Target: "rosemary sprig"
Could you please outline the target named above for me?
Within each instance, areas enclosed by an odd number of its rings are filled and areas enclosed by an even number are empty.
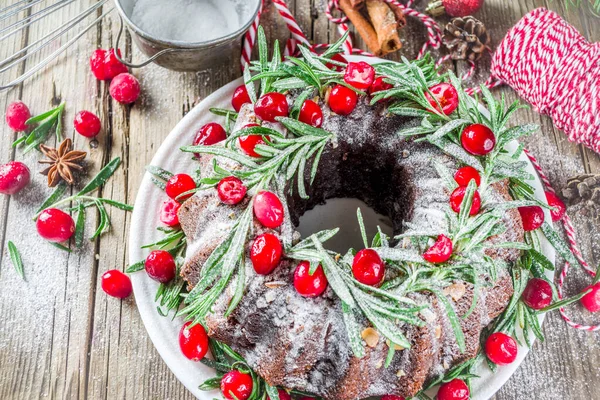
[[[58,107],[33,117],[27,120],[25,124],[30,125],[38,123],[40,124],[28,134],[20,137],[13,142],[12,146],[15,147],[25,143],[25,145],[23,152],[26,153],[30,151],[46,141],[50,134],[51,130],[54,130],[56,136],[59,141],[62,140],[62,117],[65,105],[65,103],[61,103]]]

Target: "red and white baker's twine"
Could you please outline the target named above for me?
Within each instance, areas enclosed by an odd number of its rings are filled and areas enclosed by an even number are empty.
[[[541,8],[531,12],[524,17],[510,30],[493,55],[491,77],[484,83],[489,89],[507,83],[541,113],[551,116],[555,125],[567,133],[569,140],[583,144],[600,153],[600,72],[600,43],[590,44],[570,25],[554,12]],[[329,44],[316,44],[312,46],[283,0],[271,0],[292,34],[285,47],[284,55],[294,55],[297,51],[297,44],[301,43],[315,51],[327,48]],[[441,30],[434,19],[412,8],[413,0],[404,5],[395,0],[384,0],[401,8],[405,14],[419,19],[426,27],[428,37],[417,57],[422,57],[429,47],[436,49],[441,45]],[[579,249],[570,218],[566,214],[561,221],[570,245],[570,250],[588,274],[594,278],[596,272],[585,261]],[[263,7],[262,2],[257,17],[244,37],[241,60],[242,68],[249,64]],[[347,16],[333,17],[332,10],[340,11],[339,0],[329,0],[326,10],[327,19],[338,25],[340,36],[349,30]],[[572,321],[564,307],[559,309],[561,315],[568,325],[576,329],[591,331],[600,331],[600,325],[583,325]],[[529,151],[525,151],[547,191],[554,192],[550,182],[536,159]],[[557,289],[560,300],[564,297],[563,286],[570,269],[569,263],[565,263],[558,279]],[[373,55],[367,52],[353,47],[352,39],[349,35],[343,45],[345,54]],[[471,61],[469,71],[461,78],[465,79],[472,75],[475,65]],[[438,65],[448,60],[449,55],[438,60]],[[467,89],[469,93],[479,92],[481,89]]]

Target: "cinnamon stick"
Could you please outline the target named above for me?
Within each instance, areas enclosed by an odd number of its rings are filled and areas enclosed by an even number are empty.
[[[375,55],[384,55],[399,50],[402,45],[398,33],[398,23],[396,19],[396,16],[387,3],[382,0],[366,0],[366,6],[369,17],[377,36],[377,46],[380,54]]]
[[[378,56],[382,55],[381,50],[379,46],[378,37],[373,26],[363,15],[358,9],[353,7],[351,0],[340,0],[339,4],[342,10],[352,23],[359,34],[371,52]]]

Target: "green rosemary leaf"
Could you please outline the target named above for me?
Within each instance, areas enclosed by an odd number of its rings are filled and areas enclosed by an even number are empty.
[[[509,128],[501,132],[499,136],[498,147],[502,148],[508,143],[513,140],[519,139],[519,138],[524,136],[528,136],[533,133],[539,129],[539,125],[533,124],[526,124]]]
[[[95,190],[104,184],[113,174],[120,164],[121,161],[119,157],[112,160],[98,172],[98,174],[91,180],[88,183],[76,196],[81,196],[91,192]]]
[[[452,191],[458,187],[458,185],[455,180],[452,173],[449,170],[443,163],[438,160],[434,160],[432,163],[438,174],[442,179],[447,189]]]
[[[360,208],[357,208],[357,217],[361,234],[361,235],[365,248],[369,248],[368,241],[368,240],[365,227],[364,222]]]
[[[295,57],[288,56],[287,59],[295,64],[301,68],[308,78],[310,79],[306,82],[319,89],[321,88],[321,82],[318,76],[316,75],[314,70],[307,63],[300,59]]]
[[[476,190],[477,190],[477,185],[474,180],[471,180],[467,186],[464,195],[463,199],[460,205],[459,213],[458,218],[458,226],[464,226],[466,222],[469,218],[472,205],[473,198]]]
[[[508,163],[502,160],[496,160],[493,166],[493,180],[496,181],[501,180],[507,178],[514,178],[522,180],[533,180],[534,178],[526,169],[528,164],[524,161],[516,161],[511,159],[512,163]]]
[[[209,108],[209,111],[214,114],[218,116],[222,116],[230,118],[234,120],[236,120],[238,116],[238,113],[233,110],[224,109],[220,108]]]
[[[55,134],[57,138],[58,142],[63,140],[62,134],[63,126],[63,117],[64,109],[61,108],[58,113],[57,117],[57,121],[55,127]]]
[[[361,307],[361,309],[369,321],[376,327],[378,331],[392,343],[392,347],[395,344],[407,349],[411,348],[411,344],[405,336],[400,331],[396,325],[387,318],[367,307]]]
[[[40,206],[36,212],[36,215],[42,211],[55,203],[60,200],[66,191],[67,190],[67,186],[66,182],[61,180],[56,187],[52,193],[49,197],[45,199],[41,206]]]
[[[343,44],[349,35],[349,31],[346,31],[336,42],[329,46],[325,52],[320,56],[328,59],[339,52]]]
[[[327,143],[327,141],[323,141],[319,148],[318,149],[312,164],[311,169],[310,183],[312,184],[313,183],[315,178],[318,171],[318,167],[320,159]]]
[[[151,165],[147,165],[145,169],[148,172],[154,177],[159,179],[160,180],[164,181],[168,181],[174,174],[160,167]]]
[[[499,223],[501,222],[501,218],[499,217],[489,219],[480,226],[470,238],[463,251],[466,253],[470,252],[473,248],[479,245],[490,237],[492,236],[493,228]]]
[[[487,243],[486,242],[485,247],[492,248],[505,248],[523,250],[531,250],[532,248],[528,244],[521,242],[502,242],[500,243]]]
[[[300,161],[297,171],[297,173],[298,195],[303,199],[308,199],[309,197],[307,193],[306,194],[305,181],[305,176],[304,176],[306,164],[306,158],[302,157]]]
[[[430,288],[428,290],[435,294],[440,302],[444,307],[446,311],[449,320],[454,333],[456,341],[460,351],[464,353],[466,349],[464,333],[463,332],[460,325],[459,319],[452,305],[446,296],[440,291],[436,289]]]
[[[128,266],[125,271],[127,273],[132,273],[144,270],[145,266],[145,260],[142,260]]]
[[[556,270],[554,265],[545,255],[538,251],[534,249],[529,249],[529,253],[533,260],[534,261],[540,265],[543,269],[552,271]]]
[[[390,345],[388,348],[388,353],[387,353],[385,362],[384,367],[387,368],[390,366],[392,361],[395,354],[395,347],[394,345]]]
[[[568,298],[561,300],[550,305],[540,310],[539,309],[539,313],[543,313],[555,310],[566,306],[578,301],[592,290],[590,287],[589,289]]]
[[[396,115],[408,117],[421,117],[425,118],[433,114],[429,111],[416,108],[406,107],[394,106],[396,107],[391,107],[387,110]],[[406,136],[403,133],[402,136]]]
[[[299,242],[288,251],[286,253],[292,252],[304,249],[311,248],[312,246],[312,236],[315,236],[319,242],[323,243],[330,239],[334,236],[339,232],[339,228],[335,228],[335,229],[319,231],[320,232],[315,233],[310,237],[302,240]]]
[[[225,317],[228,317],[235,309],[243,297],[246,284],[245,273],[245,266],[243,261],[241,261],[238,270],[237,282],[235,292],[225,313]]]
[[[266,38],[263,27],[259,24],[257,35],[257,45],[259,58],[260,70],[262,72],[269,70],[268,53],[268,47]],[[260,85],[261,93],[267,93],[268,89],[267,79],[263,78]]]
[[[433,144],[438,147],[443,151],[451,156],[468,165],[482,172],[484,171],[483,167],[480,161],[475,157],[468,153],[460,146],[450,141],[446,138],[442,138],[438,140],[430,141]]]
[[[243,155],[238,152],[224,148],[220,147],[212,146],[184,146],[179,149],[185,152],[197,153],[204,154],[210,154],[218,156],[227,158],[237,162],[245,166],[254,169],[259,167],[250,157]]]
[[[373,248],[379,255],[382,258],[389,261],[400,262],[407,262],[420,263],[425,264],[426,262],[419,253],[413,250],[404,249],[396,248],[390,248],[385,247],[385,248]]]
[[[160,189],[164,191],[166,188],[166,184],[165,182],[160,180],[153,177],[151,177],[151,182]]]
[[[18,138],[12,143],[12,147],[16,147],[20,145],[22,143],[27,139],[27,136],[22,136]]]
[[[23,153],[26,153],[37,147],[42,143],[46,141],[52,128],[56,123],[56,118],[52,117],[43,122],[39,125],[26,137],[25,142],[26,146],[23,151]]]
[[[276,89],[280,91],[298,89],[302,89],[312,86],[306,82],[302,79],[297,77],[290,77],[282,79],[275,81],[272,86]]]
[[[266,394],[270,400],[281,400],[280,396],[276,387],[272,386],[265,382],[265,390]]]
[[[103,198],[99,198],[97,199],[103,203],[108,204],[119,209],[127,211],[133,211],[133,206],[128,204],[109,199]]]
[[[303,45],[299,45],[298,47],[302,55],[308,64],[314,68],[318,70],[323,71],[330,72],[329,68],[326,67],[318,58],[313,55],[313,53],[304,46]]]
[[[210,378],[206,380],[201,384],[198,387],[198,389],[204,391],[208,391],[218,389],[220,388],[221,377],[213,377],[215,378]],[[211,367],[212,368],[213,367],[209,365],[209,367]]]
[[[453,131],[459,128],[464,125],[469,124],[470,121],[462,119],[455,119],[443,125],[439,128],[430,136],[427,138],[431,141],[436,141],[447,135]]]
[[[492,123],[491,129],[495,132],[500,128],[497,124],[499,119],[498,111],[495,105],[497,103],[495,99],[490,91],[483,83],[480,87],[482,94],[490,114],[490,119]]]
[[[69,248],[62,245],[60,243],[50,242],[51,245],[59,249],[67,252],[70,253],[72,252]]]
[[[294,100],[294,101],[293,105],[290,111],[290,117],[297,120],[299,116],[300,110],[305,101],[311,96],[314,91],[314,89],[310,88],[305,90]]]
[[[80,249],[83,244],[84,233],[85,223],[85,207],[80,203],[77,209],[77,218],[75,228],[75,232],[74,236],[75,240],[75,246]]]
[[[20,254],[17,248],[12,241],[8,240],[7,245],[11,261],[17,273],[21,278],[22,280],[26,281],[22,259]]]
[[[546,238],[555,249],[571,266],[580,265],[578,261],[570,250],[566,242],[564,242],[552,227],[546,222],[544,222],[541,227],[541,229],[544,234]]]
[[[344,302],[351,308],[356,308],[356,303],[344,281],[338,266],[329,254],[325,250],[320,242],[315,235],[311,235],[311,239],[315,248],[320,254],[322,265],[328,282],[333,290],[343,303]]]
[[[310,125],[296,120],[292,118],[286,117],[276,117],[277,121],[282,123],[287,129],[293,133],[298,136],[315,136],[325,138],[329,138],[333,136],[333,134],[323,129],[314,127]]]
[[[539,205],[539,200],[512,200],[508,201],[499,203],[489,203],[485,206],[485,210],[493,210],[499,213],[511,209],[529,206]],[[546,204],[546,208],[548,207]]]
[[[247,91],[250,99],[253,104],[257,102],[257,97],[255,87],[252,81],[251,80],[251,75],[249,67],[248,69],[248,64],[246,64],[246,68],[244,68],[243,73],[244,80]]]
[[[356,318],[355,312],[349,307],[346,303],[342,302],[342,314],[348,337],[351,348],[355,357],[360,358],[364,357],[365,353],[365,349],[363,343],[361,335],[361,328]]]
[[[406,128],[408,129],[403,129],[397,132],[397,135],[404,137],[416,136],[426,134],[432,133],[435,129],[436,128],[431,128],[420,126],[416,126],[418,127]]]
[[[107,212],[104,206],[99,200],[95,199],[94,201],[95,205],[98,210],[100,219],[98,226],[96,230],[90,239],[91,240],[95,239],[108,230],[110,223],[109,217]]]

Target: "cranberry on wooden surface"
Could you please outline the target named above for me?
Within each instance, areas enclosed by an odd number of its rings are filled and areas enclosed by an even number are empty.
[[[92,138],[96,136],[100,132],[101,128],[101,121],[94,113],[84,110],[77,113],[74,120],[74,127],[77,132],[83,136],[88,138]]]
[[[591,292],[582,297],[580,301],[583,306],[590,312],[596,312],[600,311],[600,282],[585,288],[584,292],[591,289]]]
[[[269,191],[260,191],[255,197],[253,207],[254,214],[260,223],[267,228],[277,228],[283,223],[284,215],[284,210],[283,205],[277,195]]]
[[[178,214],[179,209],[182,205],[180,203],[172,199],[169,199],[162,203],[160,214],[160,218],[161,222],[168,226],[172,227],[179,225]]]
[[[298,119],[302,122],[315,127],[321,127],[323,120],[323,114],[321,109],[319,105],[315,102],[311,100],[305,100],[301,107]]]
[[[165,191],[168,196],[173,199],[181,202],[187,199],[192,196],[192,194],[188,194],[179,198],[178,197],[182,194],[188,191],[192,190],[196,188],[196,184],[193,178],[186,174],[175,174],[168,180],[165,187]]]
[[[263,157],[255,151],[256,146],[266,143],[262,135],[248,135],[246,136],[240,136],[238,139],[238,143],[243,152],[248,155],[252,157]],[[266,140],[270,140],[270,136],[265,136]],[[243,128],[248,128],[252,126],[246,126]]]
[[[460,379],[455,379],[453,380],[442,384],[439,389],[436,398],[438,400],[465,400],[469,399],[470,394],[469,389],[465,382]]]
[[[475,180],[476,185],[479,186],[481,183],[481,178],[479,172],[474,168],[470,166],[465,166],[458,169],[454,175],[454,178],[458,185],[466,187],[471,180]]]
[[[202,145],[212,145],[222,141],[226,139],[226,131],[221,125],[217,123],[212,122],[204,125],[199,129],[193,141],[193,145],[197,146]]]
[[[175,277],[176,271],[176,264],[174,258],[168,251],[162,250],[153,250],[148,256],[145,261],[145,270],[151,278],[163,283],[167,283]]]
[[[377,77],[369,88],[368,91],[369,94],[372,95],[378,92],[390,89],[394,86],[384,81],[384,77]]]
[[[221,380],[220,387],[224,397],[229,400],[246,400],[251,396],[253,385],[252,377],[248,374],[236,370],[232,370],[224,375]]]
[[[324,293],[328,286],[328,282],[323,269],[320,264],[312,275],[309,274],[310,270],[310,265],[308,261],[302,261],[297,266],[294,273],[294,287],[299,294],[305,297],[317,297]]]
[[[292,399],[289,393],[282,389],[277,389],[278,391],[279,400],[292,400]],[[271,399],[267,394],[267,400],[271,400]]]
[[[546,280],[539,278],[531,278],[528,282],[521,296],[521,300],[529,307],[536,310],[542,309],[550,305],[552,301],[552,296],[553,294],[551,285]]]
[[[114,269],[106,272],[102,275],[101,284],[102,288],[104,292],[113,297],[121,299],[128,297],[132,292],[132,286],[130,278],[118,270]]]
[[[28,168],[24,163],[17,161],[12,161],[0,166],[0,194],[12,195],[20,191],[30,183],[30,172]]]
[[[352,268],[353,276],[360,282],[366,285],[375,286],[381,284],[385,276],[385,265],[383,261],[376,251],[371,249],[363,249],[356,254],[353,260]]]
[[[433,263],[442,263],[448,260],[452,256],[453,246],[451,239],[441,233],[437,238],[435,242],[428,250],[424,252],[423,257],[426,261]]]
[[[375,69],[369,64],[363,61],[358,62],[349,62],[346,68],[344,76],[344,81],[350,85],[360,90],[366,90],[372,85],[375,78]]]
[[[466,151],[474,155],[484,156],[494,149],[496,142],[495,136],[491,129],[484,125],[480,124],[471,124],[462,131],[460,138],[462,146]]]
[[[512,337],[501,332],[496,332],[489,336],[486,341],[485,348],[486,354],[489,360],[498,365],[506,365],[510,364],[516,360],[518,349],[516,341]]]
[[[187,321],[182,327],[179,334],[179,342],[180,348],[185,357],[194,361],[199,361],[204,358],[208,351],[209,345],[208,336],[204,327],[199,324],[193,325],[191,328],[192,321]]]
[[[6,110],[5,119],[8,125],[12,130],[17,132],[26,130],[29,126],[25,123],[31,117],[31,113],[26,104],[21,101],[17,101],[10,103]]]
[[[343,56],[339,53],[338,53],[331,57],[331,60],[339,62],[346,64],[348,64],[348,62],[344,56]],[[340,66],[332,63],[326,63],[325,66],[330,69],[340,72],[344,71],[345,67]]]
[[[450,197],[450,203],[451,207],[456,213],[460,213],[460,207],[465,195],[466,191],[466,187],[460,187],[455,189],[452,193]],[[473,197],[470,212],[469,214],[472,216],[477,214],[480,210],[481,206],[481,199],[478,191],[475,191]]]
[[[55,208],[50,208],[41,212],[36,221],[36,228],[39,235],[50,242],[63,242],[69,239],[75,233],[75,224],[71,216],[63,211]]]
[[[118,102],[124,104],[129,104],[135,102],[139,96],[140,92],[140,86],[136,77],[128,73],[121,73],[112,80],[110,84],[109,91],[112,98]]]
[[[518,210],[520,214],[523,223],[523,227],[525,231],[532,231],[539,228],[543,224],[544,220],[544,214],[543,209],[539,206],[527,206],[523,207],[519,207]]]
[[[277,117],[284,117],[288,116],[289,109],[286,96],[277,92],[273,92],[262,95],[257,101],[254,107],[255,114],[263,121],[275,122]]]
[[[240,203],[246,195],[247,189],[246,187],[240,179],[233,176],[223,178],[218,184],[217,187],[217,192],[220,199],[224,204],[233,205]]]
[[[553,208],[550,212],[551,216],[553,222],[557,222],[561,220],[564,216],[566,212],[566,206],[562,200],[554,193],[549,191],[545,191],[545,195],[548,203]]]
[[[430,104],[436,111],[441,112],[446,115],[450,115],[458,107],[459,101],[457,91],[453,85],[446,83],[439,83],[429,88],[430,93],[425,91],[425,96]]]
[[[356,106],[358,99],[358,94],[353,90],[339,84],[334,86],[329,96],[328,103],[331,110],[335,113],[341,115],[347,115],[351,113]]]
[[[99,80],[110,80],[119,74],[128,72],[127,67],[119,61],[115,55],[115,50],[112,48],[108,50],[100,49],[95,50],[90,58],[90,68],[95,77]],[[120,48],[118,51],[119,56],[121,55]]]
[[[269,233],[264,233],[255,238],[250,250],[250,257],[254,268],[257,273],[263,275],[268,275],[276,268],[280,261],[282,254],[282,246],[278,237]]]
[[[251,100],[247,91],[246,85],[242,84],[235,89],[232,98],[231,103],[236,112],[239,112],[242,106],[247,103],[251,103]]]
[[[395,395],[383,395],[380,400],[405,400],[404,397]]]

